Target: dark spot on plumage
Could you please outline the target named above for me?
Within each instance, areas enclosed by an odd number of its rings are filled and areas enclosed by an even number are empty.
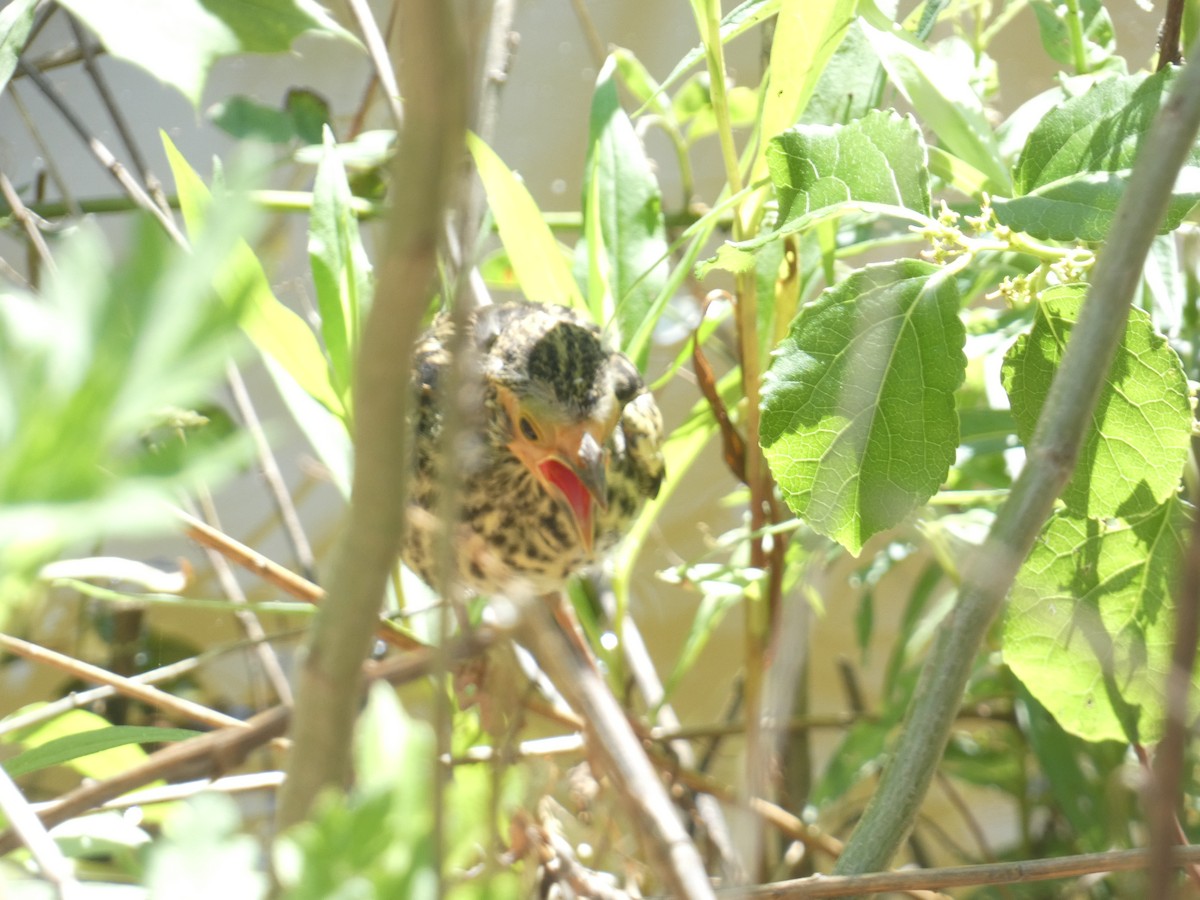
[[[567,543],[568,536],[561,526],[558,515],[553,512],[543,515],[540,519],[540,524],[545,531],[560,547]]]
[[[482,580],[484,577],[484,573],[482,568],[476,560],[472,559],[469,563],[469,570],[472,577],[478,580]]]

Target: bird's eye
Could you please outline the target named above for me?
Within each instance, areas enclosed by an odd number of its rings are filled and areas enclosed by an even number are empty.
[[[519,421],[519,427],[523,436],[530,441],[538,441],[538,433],[530,418],[526,416],[522,416]]]

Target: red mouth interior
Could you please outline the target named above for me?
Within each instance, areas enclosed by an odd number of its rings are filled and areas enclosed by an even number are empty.
[[[555,459],[548,459],[539,464],[539,469],[546,480],[557,488],[566,500],[574,515],[577,524],[586,546],[590,548],[593,536],[592,513],[592,498],[590,493],[576,474],[567,466]]]

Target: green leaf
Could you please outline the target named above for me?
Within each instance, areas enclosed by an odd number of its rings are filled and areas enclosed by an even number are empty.
[[[725,44],[778,13],[782,0],[746,0],[722,18],[719,28],[721,45]],[[671,87],[693,66],[705,58],[705,48],[701,45],[689,50],[659,87],[659,91],[666,91]]]
[[[776,21],[770,54],[770,72],[763,103],[760,132],[765,138],[773,138],[800,118],[815,90],[826,65],[841,43],[854,17],[857,0],[782,0]],[[755,178],[762,171],[761,160],[755,167]]]
[[[991,191],[1005,196],[1010,193],[1010,177],[1002,163],[997,143],[981,102],[959,70],[950,62],[912,43],[900,35],[878,29],[864,20],[861,25],[889,77],[948,151],[986,176]]]
[[[64,0],[61,4],[91,29],[110,54],[135,64],[156,78],[179,89],[196,107],[200,100],[209,69],[219,57],[243,53],[286,53],[296,38],[307,31],[319,31],[358,43],[351,35],[340,27],[314,0],[202,0],[124,0],[115,4],[106,0]]]
[[[1061,510],[1050,519],[1017,577],[1003,626],[1004,660],[1030,691],[1054,716],[1063,728],[1086,739],[1152,744],[1162,733],[1162,691],[1170,664],[1174,619],[1173,595],[1182,557],[1182,512],[1174,499],[1133,520],[1086,519]]]
[[[1189,448],[1192,417],[1186,380],[1179,357],[1152,325],[1146,313],[1134,307],[1080,452],[1075,473],[1061,497],[1073,514],[1093,517],[1130,516],[1166,501],[1176,491]],[[1050,288],[1041,295],[1030,332],[1018,339],[1006,355],[1002,370],[1002,382],[1008,394],[1020,439],[1028,445],[1071,332],[1081,313],[1085,288],[1080,284]]]
[[[1116,44],[1112,21],[1100,0],[1077,0],[1075,7],[1060,0],[1030,0],[1040,30],[1043,46],[1050,57],[1061,64],[1077,66],[1081,72],[1091,71],[1111,58],[1116,49]],[[1066,16],[1077,15],[1081,41],[1082,57],[1078,59]]]
[[[167,820],[163,828],[163,839],[156,842],[149,852],[145,879],[148,900],[208,900],[218,897],[258,900],[267,896],[269,884],[261,863],[262,849],[258,840],[240,830],[240,814],[236,802],[221,794],[209,791],[192,798]]]
[[[0,11],[0,94],[4,90],[15,69],[20,55],[24,48],[34,21],[38,0],[15,0]]]
[[[239,241],[228,261],[212,274],[213,286],[222,299],[243,298],[240,325],[259,351],[275,360],[307,392],[337,415],[343,416],[345,412],[340,400],[330,382],[328,365],[314,334],[300,316],[279,302],[273,293],[261,264],[247,243]],[[166,154],[174,176],[182,213],[190,234],[194,235],[206,228],[213,197],[201,179],[164,133],[162,137]]]
[[[859,21],[855,20],[849,27],[836,51],[824,66],[821,76],[798,122],[805,124],[819,124],[846,123],[864,116],[877,104],[877,93],[883,82],[883,75],[876,55],[867,41]]]
[[[200,732],[187,729],[140,726],[109,726],[52,739],[35,748],[27,750],[4,762],[3,767],[11,778],[130,744],[159,743],[181,741],[197,736]]]
[[[468,133],[467,145],[484,186],[490,208],[510,262],[526,298],[533,302],[554,303],[586,310],[587,306],[572,274],[567,260],[527,189],[495,153],[478,136]]]
[[[1027,194],[1013,199],[994,198],[993,209],[1000,224],[1029,234],[1036,238],[1072,242],[1099,242],[1106,238],[1120,200],[1129,184],[1130,169],[1114,172],[1087,172],[1036,188]],[[1184,166],[1175,184],[1165,217],[1158,230],[1160,235],[1177,228],[1200,199],[1200,165]]]
[[[926,149],[915,120],[892,111],[871,111],[867,116],[846,125],[800,125],[770,140],[766,155],[770,174],[778,199],[780,220],[782,224],[847,201],[864,201],[906,208],[928,216],[931,208]]]
[[[344,168],[334,149],[333,133],[327,129],[325,133],[325,155],[318,167],[313,192],[313,205],[310,217],[308,251],[320,316],[322,334],[329,357],[333,384],[345,407],[349,408],[354,361],[361,330],[371,300],[373,287],[372,267],[360,237],[357,219],[352,208],[352,197]]]
[[[1176,76],[1176,69],[1170,68],[1150,76],[1140,75],[1109,78],[1099,82],[1084,93],[1068,98],[1051,108],[1029,134],[1014,170],[1014,189],[1017,195],[1028,193],[1036,188],[1089,172],[1115,172],[1131,168],[1141,145]],[[1193,161],[1200,160],[1200,151],[1194,150],[1190,156]]]
[[[787,339],[781,344],[764,381],[761,445],[788,505],[814,528],[857,554],[868,537],[894,525],[927,500],[944,480],[958,445],[958,423],[953,396],[965,373],[964,330],[958,316],[959,296],[954,279],[932,265],[913,260],[900,260],[859,270],[801,310]]]
[[[1053,107],[1030,132],[1014,172],[1015,199],[995,201],[995,211],[1000,223],[1043,239],[1101,241],[1107,234],[1119,198],[1123,194],[1137,153],[1177,74],[1173,67],[1148,76],[1142,75],[1109,78]],[[1161,233],[1175,229],[1200,198],[1200,148],[1193,148],[1176,184]]]
[[[285,110],[259,103],[243,95],[236,95],[216,104],[208,110],[207,116],[216,126],[234,137],[241,139],[251,138],[270,143],[282,144],[290,141],[297,135],[291,117]]]
[[[613,311],[597,309],[598,297],[588,297],[596,320],[607,325],[610,313],[614,313],[624,349],[642,324],[668,277],[668,251],[660,190],[640,140],[618,100],[615,59],[610,57],[600,72],[592,101],[583,198],[584,219],[595,216],[607,261],[608,283],[616,305]],[[578,259],[592,251],[583,240],[576,249]],[[644,370],[645,353],[634,360]]]
[[[66,545],[154,532],[171,520],[167,501],[198,478],[217,479],[242,458],[242,442],[226,440],[185,453],[161,453],[143,438],[163,421],[165,409],[191,408],[204,400],[234,349],[242,297],[231,294],[228,305],[216,301],[211,292],[211,272],[223,263],[251,212],[247,203],[232,197],[221,220],[199,235],[190,255],[174,245],[148,216],[138,217],[124,261],[110,258],[97,225],[86,221],[63,239],[56,255],[58,264],[40,297],[0,287],[0,602],[24,594],[20,583]]]

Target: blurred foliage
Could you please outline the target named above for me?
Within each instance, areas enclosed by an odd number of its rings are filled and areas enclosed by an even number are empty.
[[[547,220],[516,172],[478,135],[465,145],[489,203],[486,277],[491,285],[586,310],[640,364],[656,387],[688,395],[666,444],[667,480],[611,563],[612,616],[585,584],[570,592],[617,693],[648,728],[681,685],[703,676],[725,619],[743,613],[742,682],[752,690],[813,650],[771,642],[796,610],[854,601],[855,642],[871,699],[849,704],[829,756],[810,754],[812,686],[800,664],[777,715],[798,717],[775,767],[795,815],[840,839],[859,817],[913,693],[929,641],[952,608],[964,561],[981,542],[1020,465],[1069,334],[1086,310],[1087,282],[1146,131],[1176,78],[1172,69],[1151,75],[1118,53],[1113,22],[1100,0],[1029,3],[1045,57],[1060,68],[1041,93],[1003,117],[993,43],[1015,20],[1004,4],[747,1],[721,18],[718,0],[691,0],[699,43],[661,81],[629,50],[617,47],[599,72],[590,110],[573,111],[589,138],[573,246]],[[38,575],[44,564],[128,537],[165,533],[178,496],[205,492],[246,458],[246,441],[213,396],[228,359],[252,345],[313,453],[344,497],[351,483],[355,360],[375,282],[359,219],[386,190],[394,132],[345,130],[346,114],[300,83],[277,108],[240,94],[219,99],[208,118],[234,140],[269,144],[277,168],[304,173],[314,316],[299,316],[272,291],[269,254],[248,244],[249,200],[219,169],[210,185],[169,139],[165,143],[190,247],[175,246],[149,217],[139,216],[118,262],[92,219],[63,220],[31,287],[9,277],[0,287],[0,627],[14,629],[60,602]],[[929,816],[909,841],[913,859],[1024,860],[1140,845],[1137,751],[1161,734],[1162,694],[1189,505],[1179,497],[1190,449],[1200,321],[1199,147],[1183,168],[1112,372],[1072,481],[1019,576],[1007,614],[979,654],[940,773],[947,795],[978,788],[1010,809],[1009,830],[967,843]],[[579,761],[528,748],[529,661],[519,656],[483,659],[404,693],[375,686],[359,725],[353,787],[324,799],[311,821],[271,841],[262,808],[206,793],[141,822],[112,813],[75,818],[54,835],[95,897],[266,897],[269,857],[285,898],[527,896],[566,841],[589,868],[656,886],[611,790]],[[728,497],[744,518],[696,557],[660,564],[665,579],[694,591],[697,606],[660,696],[632,697],[620,643],[638,559],[665,506],[685,498],[701,451],[719,441],[736,479],[747,477],[746,452],[762,451],[769,504],[756,512],[740,482]],[[286,52],[301,32],[349,36],[311,1],[137,3],[112,16],[104,3],[63,0],[104,48],[197,101],[213,59],[238,52]],[[147,758],[140,745],[187,739],[149,714],[144,721],[45,706],[0,718],[6,771],[29,796],[49,800],[83,777],[107,778]],[[39,4],[16,1],[0,12],[0,90],[30,39]],[[729,78],[724,46],[772,30],[768,67],[757,82]],[[46,896],[24,849],[0,859],[0,894]],[[110,618],[152,604],[144,586],[101,583],[89,592]],[[746,715],[736,711],[694,741],[699,768],[711,768]],[[404,627],[427,639],[442,628],[406,573]],[[1076,897],[1137,896],[1142,876],[1125,873],[1076,884]],[[207,650],[158,636],[135,670]],[[769,840],[762,855],[782,875],[826,869],[818,854],[789,869],[783,841]],[[694,168],[720,153],[728,183],[701,196]],[[438,758],[430,707],[447,708],[454,766]],[[1180,809],[1185,832],[1200,828],[1197,786],[1189,776]],[[80,657],[115,638],[112,622],[81,640]],[[661,169],[676,167],[683,198],[663,197]],[[648,156],[645,135],[665,134],[669,159]],[[0,208],[0,224],[20,238],[19,216]],[[1059,896],[1052,884],[1002,896]],[[174,681],[176,693],[202,694],[195,681]],[[693,367],[704,397],[680,375]],[[964,800],[958,813],[985,827]],[[255,756],[250,773],[275,765]]]

